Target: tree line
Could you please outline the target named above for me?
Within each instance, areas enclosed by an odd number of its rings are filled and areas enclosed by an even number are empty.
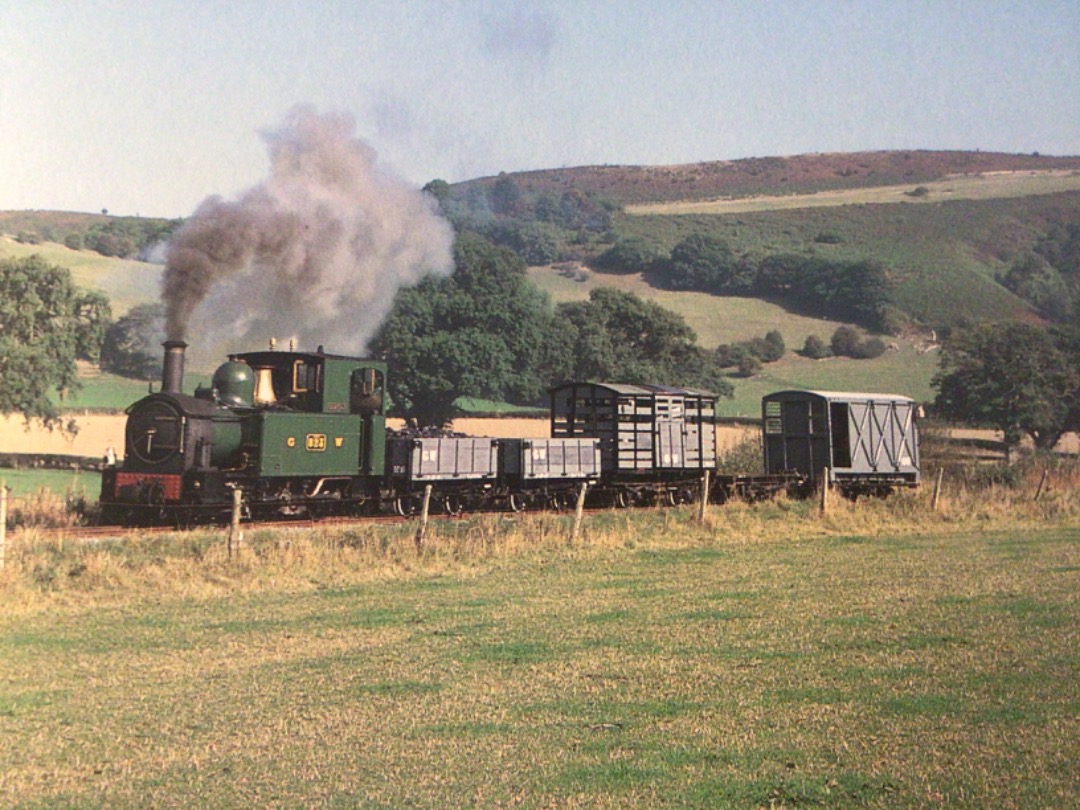
[[[126,258],[146,257],[154,247],[165,242],[182,223],[182,219],[167,219],[132,217],[109,217],[104,210],[102,218],[95,218],[82,227],[64,227],[43,221],[35,228],[23,228],[14,237],[19,243],[36,245],[46,241],[60,243],[73,250],[90,250],[107,257]]]
[[[855,323],[873,331],[894,332],[899,324],[899,313],[894,306],[892,282],[885,266],[876,260],[841,261],[800,254],[773,254],[760,259],[736,255],[724,240],[706,233],[694,233],[683,239],[666,255],[641,237],[631,237],[618,241],[596,259],[597,266],[643,273],[655,286],[680,291],[697,291],[720,295],[758,297],[779,302],[792,311]]]

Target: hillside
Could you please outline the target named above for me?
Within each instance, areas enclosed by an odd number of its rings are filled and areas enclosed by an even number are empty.
[[[88,250],[75,250],[50,242],[39,244],[22,244],[8,236],[0,235],[0,258],[19,258],[36,254],[41,255],[47,262],[70,269],[75,282],[81,287],[101,290],[110,298],[114,318],[122,315],[137,304],[157,300],[160,289],[161,265],[129,259],[103,256]],[[37,222],[46,220],[45,213],[37,213]]]
[[[524,193],[561,193],[569,188],[611,199],[621,205],[781,194],[807,194],[828,190],[923,184],[952,176],[996,172],[1080,170],[1080,156],[1062,157],[959,151],[916,151],[813,154],[788,157],[766,157],[665,166],[592,166],[510,173]],[[486,177],[455,185],[463,189],[491,187],[498,178]]]
[[[873,259],[885,264],[896,287],[896,305],[930,328],[950,325],[964,318],[979,320],[1034,318],[1031,306],[997,282],[1013,262],[1032,250],[1037,240],[1055,223],[1080,222],[1080,190],[1053,194],[982,200],[948,200],[930,204],[889,204],[784,209],[733,214],[657,214],[617,217],[615,227],[620,237],[637,236],[668,249],[690,233],[707,233],[725,240],[737,254],[753,258],[788,253],[842,260]]]
[[[571,273],[560,269],[556,260],[534,261],[529,277],[556,302],[585,299],[592,288],[607,285],[637,293],[683,315],[707,348],[760,336],[774,328],[782,333],[790,354],[749,380],[735,380],[736,397],[725,413],[753,415],[761,393],[783,387],[886,389],[924,399],[932,395],[929,383],[938,362],[930,331],[966,319],[1039,319],[1033,307],[1001,285],[1000,278],[1019,257],[1029,254],[1051,226],[1080,222],[1080,158],[964,152],[908,151],[764,158],[658,167],[597,166],[509,174],[447,186],[446,194],[460,205],[475,206],[497,225],[496,184],[510,180],[519,194],[514,222],[544,226],[537,201],[604,199],[604,228],[561,229],[560,259],[573,261]],[[616,241],[637,238],[665,253],[690,234],[707,234],[723,240],[738,257],[751,262],[777,253],[851,262],[871,259],[884,265],[895,288],[895,305],[912,318],[916,328],[889,341],[890,351],[876,360],[808,360],[792,354],[811,333],[826,340],[842,320],[789,309],[783,302],[663,289],[663,279],[646,273],[601,271],[593,260]],[[106,291],[118,316],[137,303],[157,299],[160,265],[106,257],[53,244],[25,244],[0,236],[0,257],[42,253],[48,261],[71,268],[78,283]],[[0,211],[0,234],[36,233],[54,236],[100,228],[110,219],[99,214]]]

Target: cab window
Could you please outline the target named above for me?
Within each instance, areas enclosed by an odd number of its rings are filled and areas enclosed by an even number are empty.
[[[300,359],[294,360],[293,369],[292,392],[297,393],[315,392],[319,390],[319,366],[314,364],[310,364]]]
[[[350,385],[350,412],[356,414],[366,414],[381,413],[383,406],[383,396],[384,381],[382,372],[377,369],[369,367],[355,369],[352,373]]]

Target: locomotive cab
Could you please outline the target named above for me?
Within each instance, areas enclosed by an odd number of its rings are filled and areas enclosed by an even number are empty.
[[[236,355],[235,360],[252,368],[254,380],[252,399],[255,407],[309,413],[348,414],[364,416],[384,415],[385,369],[383,364],[364,359],[324,354],[321,350],[315,353],[264,351]]]

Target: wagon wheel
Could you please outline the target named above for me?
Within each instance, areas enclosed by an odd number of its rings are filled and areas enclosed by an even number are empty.
[[[507,506],[509,511],[517,513],[525,510],[526,506],[525,497],[519,493],[511,493],[507,499]]]
[[[677,488],[674,493],[676,500],[676,505],[684,505],[693,503],[699,496],[699,493],[686,486]]]
[[[633,491],[626,489],[618,489],[615,495],[615,503],[620,508],[629,508],[635,503],[635,496]]]
[[[549,494],[548,499],[549,508],[559,511],[566,509],[569,505],[569,499],[566,493],[560,492],[554,492]]]
[[[450,516],[458,516],[464,511],[464,499],[460,496],[452,494],[447,494],[442,500],[443,511]]]
[[[393,512],[399,516],[406,517],[415,514],[415,503],[413,499],[407,496],[402,496],[394,499],[393,504]]]

